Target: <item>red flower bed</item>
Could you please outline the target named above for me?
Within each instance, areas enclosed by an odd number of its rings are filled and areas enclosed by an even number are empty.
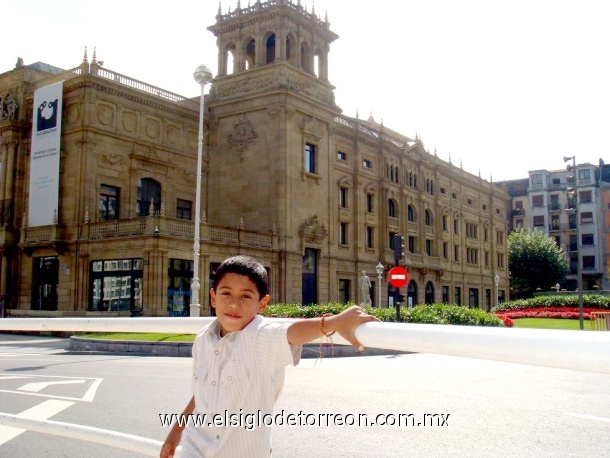
[[[495,313],[496,316],[505,321],[506,326],[512,326],[512,319],[527,318],[544,318],[567,319],[579,319],[580,316],[578,308],[570,307],[545,307],[543,308],[532,308],[515,311],[504,311]],[[591,312],[601,311],[605,311],[607,310],[596,308],[583,308],[583,319],[590,319],[591,315]],[[511,324],[506,323],[506,319],[511,320]]]

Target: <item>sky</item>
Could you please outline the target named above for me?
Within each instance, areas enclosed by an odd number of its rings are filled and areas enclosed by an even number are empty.
[[[323,19],[327,12],[331,30],[340,36],[331,46],[329,57],[329,80],[335,87],[335,101],[347,116],[373,119],[408,137],[419,136],[428,151],[489,181],[525,178],[531,169],[563,170],[563,156],[576,156],[576,162],[598,164],[600,158],[610,162],[610,26],[610,2],[603,0],[319,0],[300,1]],[[215,23],[220,3],[208,0],[107,0],[100,2],[76,0],[3,0],[3,43],[0,49],[0,73],[12,70],[19,56],[28,64],[40,61],[68,70],[81,64],[86,46],[90,60],[94,49],[105,68],[185,96],[196,97],[201,89],[191,76],[197,65],[204,64],[217,74],[217,42],[207,27]],[[220,2],[223,15],[237,6],[237,0]],[[248,0],[241,0],[242,7],[248,6]]]

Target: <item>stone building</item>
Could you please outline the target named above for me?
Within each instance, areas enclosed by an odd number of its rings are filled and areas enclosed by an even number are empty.
[[[400,262],[408,268],[410,279],[407,289],[409,303],[450,302],[488,309],[498,299],[507,298],[506,217],[507,195],[499,187],[429,153],[420,139],[407,137],[374,121],[345,116],[337,105],[328,75],[330,44],[339,37],[330,30],[329,22],[287,0],[263,2],[219,16],[209,29],[217,37],[219,70],[206,97],[200,264],[202,315],[210,314],[208,291],[218,263],[231,254],[249,254],[259,258],[269,270],[273,300],[295,303],[357,300],[358,279],[363,269],[370,275],[373,303],[389,304],[392,290],[384,276],[393,264],[394,234],[403,235],[407,254]],[[0,75],[3,115],[0,123],[2,170],[2,255],[0,291],[10,314],[141,314],[149,316],[186,314],[192,270],[199,100],[182,97],[101,67],[94,56],[72,70],[62,71],[41,63],[27,66],[19,61],[15,69]],[[49,224],[32,225],[32,137],[35,91],[63,80],[57,207]],[[384,275],[380,286],[374,268],[381,261]]]

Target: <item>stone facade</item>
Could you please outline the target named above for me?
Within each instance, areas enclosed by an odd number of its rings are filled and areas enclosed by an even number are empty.
[[[272,300],[291,302],[357,301],[359,273],[364,269],[371,278],[373,303],[389,304],[392,291],[385,276],[393,264],[394,233],[404,236],[406,256],[399,262],[409,268],[410,282],[407,289],[410,303],[455,302],[488,309],[499,296],[507,299],[506,215],[507,197],[502,189],[428,152],[420,139],[407,137],[373,121],[344,116],[336,104],[327,73],[330,43],[337,38],[326,21],[288,1],[272,1],[218,16],[210,29],[217,37],[220,70],[205,101],[200,272],[202,315],[210,314],[208,292],[216,265],[231,254],[250,254],[260,259],[270,272]],[[47,65],[20,65],[0,76],[0,95],[10,94],[19,108],[0,119],[3,206],[1,292],[10,314],[180,315],[186,303],[192,270],[199,100],[188,99],[102,68],[94,57],[73,70],[52,72]],[[59,206],[55,225],[29,228],[27,221],[30,144],[33,94],[36,88],[64,79]],[[374,270],[379,261],[385,267],[381,287]],[[493,276],[501,278],[496,292]]]

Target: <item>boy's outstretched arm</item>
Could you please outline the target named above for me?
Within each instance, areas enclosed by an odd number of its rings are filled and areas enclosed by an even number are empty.
[[[338,333],[360,351],[364,348],[358,341],[355,336],[355,330],[361,323],[372,321],[379,321],[376,317],[367,314],[361,307],[353,306],[336,315],[324,317],[324,333],[329,334],[335,331]],[[301,345],[321,337],[321,317],[316,318],[305,319],[292,323],[288,329],[287,334],[288,343],[292,344]]]
[[[173,426],[164,443],[162,446],[160,454],[160,458],[165,458],[174,457],[175,451],[181,440],[181,438],[184,426],[179,425],[177,421]],[[194,397],[193,396],[182,413],[185,416],[193,413],[195,405]]]

